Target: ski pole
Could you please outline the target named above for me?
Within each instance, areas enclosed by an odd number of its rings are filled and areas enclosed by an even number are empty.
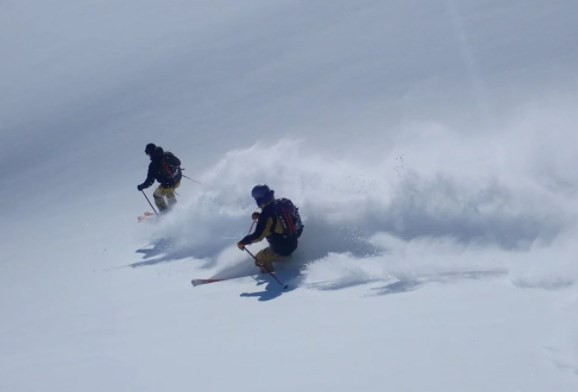
[[[249,235],[252,231],[256,221],[252,221],[251,227],[250,228],[248,232]]]
[[[254,226],[258,220],[260,214],[258,212],[254,212],[252,215],[252,223],[250,229],[249,228],[248,234],[251,234],[252,231]]]
[[[259,218],[260,214],[261,213],[255,212],[252,215],[252,223],[248,233],[249,235],[253,229],[254,226],[257,222]]]
[[[267,268],[263,263],[263,265],[259,263],[256,257],[245,247],[244,249],[259,265],[260,266],[275,279],[277,283],[283,287],[283,289],[287,289],[288,287],[288,285],[281,282],[272,271]]]
[[[186,178],[192,181],[193,182],[198,183],[196,184],[202,185],[202,183],[200,183],[200,182],[189,177],[183,174],[182,176],[185,178]]]
[[[154,212],[157,216],[159,215],[155,208],[153,206],[149,199],[144,191],[145,190],[140,191],[142,192],[149,205],[150,205]]]

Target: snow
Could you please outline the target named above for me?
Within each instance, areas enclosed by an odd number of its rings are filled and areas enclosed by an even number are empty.
[[[11,0],[0,3],[0,146],[1,213],[0,226],[0,391],[156,391],[213,390],[258,391],[578,391],[577,188],[576,28],[577,3],[570,1],[356,1],[209,1]],[[271,277],[255,275],[249,256],[234,246],[249,230],[254,204],[249,191],[257,183],[268,183],[279,197],[290,197],[300,208],[306,228],[295,256],[277,264],[277,276],[290,287],[284,291]],[[148,161],[143,148],[152,141],[175,153],[184,162],[185,174],[201,183],[183,180],[176,209],[158,222],[135,221],[149,206],[135,187],[144,180]],[[191,287],[191,278],[228,278],[220,283]]]

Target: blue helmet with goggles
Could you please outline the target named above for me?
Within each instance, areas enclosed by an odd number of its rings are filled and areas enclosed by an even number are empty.
[[[251,194],[254,199],[259,207],[262,207],[267,204],[274,199],[274,191],[270,189],[267,185],[256,185],[252,190]]]

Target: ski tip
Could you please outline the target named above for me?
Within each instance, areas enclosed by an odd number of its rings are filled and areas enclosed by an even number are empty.
[[[212,283],[222,281],[222,279],[195,279],[191,280],[191,285],[195,286]]]
[[[138,216],[137,219],[138,222],[150,221],[157,217],[157,215],[151,212],[144,212],[143,215]]]

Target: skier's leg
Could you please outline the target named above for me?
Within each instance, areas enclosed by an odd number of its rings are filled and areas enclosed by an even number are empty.
[[[154,200],[160,212],[165,212],[168,208],[166,203],[164,199],[164,189],[162,185],[159,185],[156,189],[153,194]]]
[[[269,247],[267,247],[257,253],[255,257],[256,259],[256,265],[261,268],[261,272],[265,273],[266,272],[270,271],[270,272],[274,271],[273,262],[282,259],[282,257],[276,253]]]
[[[169,209],[170,208],[172,208],[177,202],[175,191],[175,189],[179,187],[181,182],[177,182],[174,187],[166,188],[165,187],[165,191],[164,195],[166,196]]]

